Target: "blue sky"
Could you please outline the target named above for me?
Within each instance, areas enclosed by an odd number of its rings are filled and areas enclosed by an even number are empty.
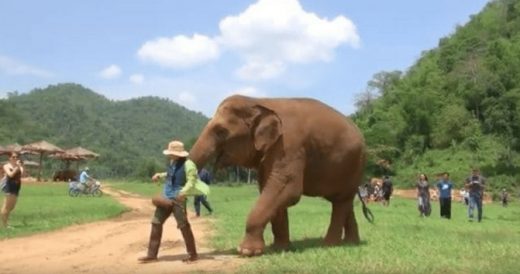
[[[406,0],[384,1],[367,0],[361,1],[260,0],[256,1],[236,0],[146,1],[116,0],[112,1],[2,0],[0,4],[0,98],[13,91],[24,92],[54,84],[66,82],[79,83],[111,99],[118,100],[150,95],[166,97],[188,108],[211,116],[222,99],[231,94],[239,93],[254,96],[281,97],[310,97],[318,99],[346,114],[354,112],[355,96],[366,88],[366,84],[375,73],[382,71],[405,70],[416,61],[422,51],[436,47],[439,39],[452,33],[457,25],[467,23],[470,15],[479,12],[489,0],[444,0],[428,1]]]

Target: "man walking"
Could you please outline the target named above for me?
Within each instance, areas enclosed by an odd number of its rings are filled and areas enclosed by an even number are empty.
[[[390,176],[385,176],[383,180],[382,186],[383,196],[383,202],[382,202],[384,206],[389,206],[391,196],[393,191],[393,185],[389,177]]]
[[[152,202],[156,207],[151,223],[151,229],[148,247],[147,255],[138,259],[142,263],[156,261],[162,237],[163,225],[169,216],[173,215],[177,223],[177,228],[180,230],[186,246],[188,257],[182,260],[185,262],[192,262],[198,260],[195,241],[191,226],[187,218],[186,209],[186,196],[207,195],[209,192],[209,187],[198,178],[196,165],[191,160],[187,158],[189,154],[184,148],[184,144],[180,141],[174,140],[169,143],[163,154],[168,157],[169,162],[166,168],[166,172],[160,173],[156,173],[152,178],[153,181],[164,179],[163,193],[153,198]]]
[[[207,200],[207,196],[205,195],[198,195],[194,197],[194,205],[197,217],[200,217],[200,213],[201,203],[203,204],[205,208],[209,211],[210,214],[212,214],[213,210],[211,206]],[[211,183],[211,175],[207,169],[203,168],[199,171],[198,175],[201,181],[202,181],[208,185]]]
[[[443,177],[437,184],[438,192],[439,192],[440,214],[441,218],[451,219],[451,201],[452,197],[451,192],[453,187],[453,183],[450,181],[448,172],[444,172]]]
[[[508,193],[506,189],[504,188],[502,189],[501,198],[502,206],[505,207],[507,207],[508,203]]]
[[[478,222],[481,222],[482,216],[482,203],[485,185],[485,178],[480,175],[480,170],[476,168],[472,170],[472,175],[466,179],[466,186],[469,192],[469,202],[468,213],[469,221],[474,221],[474,212],[475,206],[477,209],[477,214]]]

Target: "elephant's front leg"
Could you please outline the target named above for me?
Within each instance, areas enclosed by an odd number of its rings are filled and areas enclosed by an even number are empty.
[[[287,230],[286,234],[288,239],[288,224],[285,229],[282,222],[278,220],[287,222],[287,215],[277,215],[279,208],[286,207],[293,201],[298,199],[301,195],[301,185],[294,180],[296,176],[290,176],[285,173],[277,173],[270,175],[265,184],[258,200],[248,216],[246,226],[246,233],[244,238],[238,249],[239,253],[246,256],[259,255],[263,253],[265,246],[263,235],[264,230],[267,223],[274,218],[276,219],[274,229],[280,231]],[[280,241],[284,238],[279,238]]]

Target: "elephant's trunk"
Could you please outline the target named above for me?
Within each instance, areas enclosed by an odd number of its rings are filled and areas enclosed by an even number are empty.
[[[196,165],[199,169],[205,166],[209,160],[215,153],[216,148],[215,146],[215,142],[212,137],[208,137],[207,130],[204,130],[190,151],[190,155],[189,157]]]

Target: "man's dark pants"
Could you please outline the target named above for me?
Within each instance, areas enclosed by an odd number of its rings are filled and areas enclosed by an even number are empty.
[[[440,205],[440,216],[449,219],[451,219],[451,197],[447,197],[449,198],[441,198],[439,199]]]

